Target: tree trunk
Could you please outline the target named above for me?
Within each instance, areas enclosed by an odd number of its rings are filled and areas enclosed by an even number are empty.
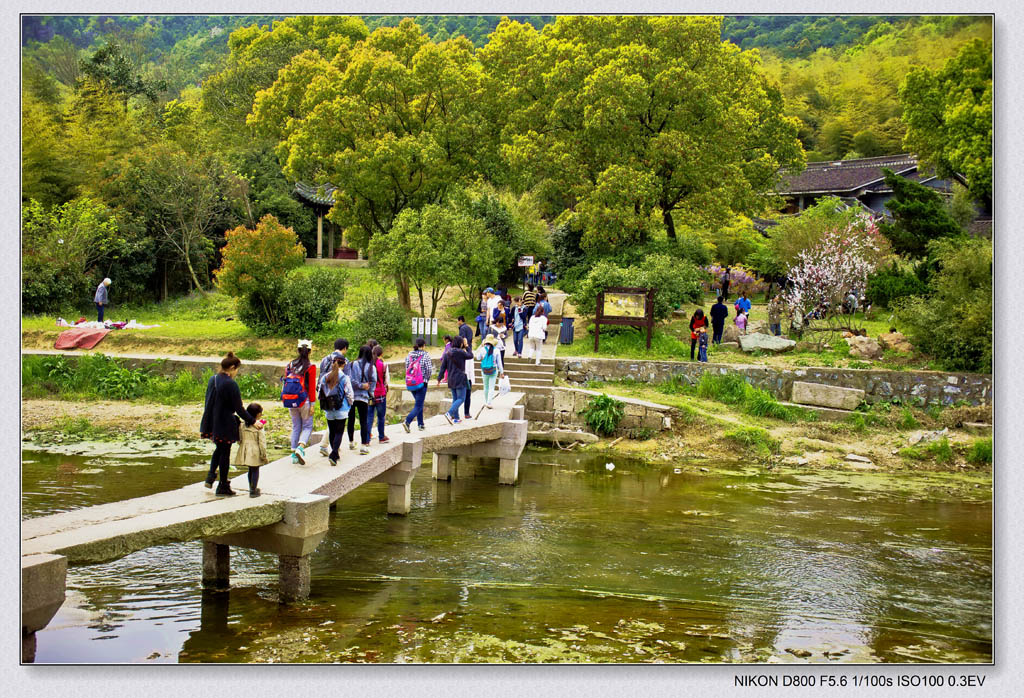
[[[438,304],[446,289],[441,289],[439,293],[436,288],[432,290],[432,304],[430,318],[434,318],[436,315],[436,309]]]
[[[167,264],[167,260],[165,258],[163,262],[162,288],[161,289],[161,301],[166,301],[168,294],[168,288],[167,284],[168,280]]]
[[[667,237],[672,240],[676,240],[676,233],[674,223],[672,216],[671,210],[663,209],[663,220],[666,227]]]
[[[417,290],[421,309],[421,317],[425,317],[425,303],[424,301],[423,290],[421,286],[417,286]]]
[[[199,281],[191,261],[188,248],[186,248],[185,261],[194,285],[201,295],[207,295],[207,293]]]
[[[411,311],[411,304],[409,282],[399,277],[396,277],[396,287],[398,296],[398,300],[400,307],[407,311]]]

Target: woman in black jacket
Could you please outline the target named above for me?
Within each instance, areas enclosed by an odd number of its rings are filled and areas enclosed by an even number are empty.
[[[221,362],[221,371],[213,376],[208,383],[205,401],[205,407],[200,426],[201,437],[213,440],[215,447],[208,475],[205,481],[205,486],[210,489],[219,472],[219,481],[216,496],[231,496],[236,493],[231,489],[228,477],[231,445],[239,440],[239,420],[244,421],[248,427],[253,425],[255,420],[244,407],[238,386],[233,380],[242,361],[229,352]]]

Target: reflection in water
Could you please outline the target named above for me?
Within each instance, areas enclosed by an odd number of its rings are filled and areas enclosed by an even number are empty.
[[[496,463],[460,463],[451,482],[433,482],[425,466],[413,481],[413,511],[405,518],[385,515],[386,485],[366,485],[340,501],[325,538],[312,558],[312,597],[302,604],[277,604],[277,558],[250,550],[232,549],[231,591],[202,589],[200,542],[148,548],[113,562],[69,570],[69,600],[39,638],[37,662],[248,661],[448,662],[453,661],[793,661],[809,651],[806,661],[991,661],[991,507],[987,480],[979,479],[980,488],[951,491],[942,476],[903,477],[830,473],[766,474],[750,467],[703,475],[680,464],[658,467],[616,459],[614,471],[605,469],[606,458],[527,451],[518,487],[498,487]],[[205,453],[163,457],[119,454],[88,457],[31,451],[23,462],[24,512],[32,516],[166,490],[201,479]]]

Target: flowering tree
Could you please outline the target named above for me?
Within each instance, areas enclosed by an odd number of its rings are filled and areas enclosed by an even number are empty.
[[[789,285],[783,295],[784,301],[791,311],[800,315],[804,329],[825,332],[828,339],[832,333],[844,330],[859,332],[853,315],[841,316],[843,299],[852,291],[858,295],[864,291],[868,276],[888,253],[888,246],[870,216],[863,215],[844,227],[826,230],[820,241],[812,247],[799,253],[795,263],[788,271]]]

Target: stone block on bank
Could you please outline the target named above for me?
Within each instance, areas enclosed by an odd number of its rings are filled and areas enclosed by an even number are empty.
[[[753,333],[740,336],[739,341],[741,349],[745,352],[752,352],[758,350],[774,353],[781,353],[791,350],[795,347],[796,342],[786,338],[760,333]]]
[[[845,338],[845,340],[850,347],[850,355],[858,359],[878,360],[883,358],[883,350],[877,341],[868,337],[856,336]]]
[[[846,388],[823,384],[797,381],[793,383],[791,401],[798,404],[811,405],[836,409],[851,410],[855,409],[865,397],[865,390]]]
[[[906,353],[912,353],[914,348],[907,338],[900,332],[891,332],[889,333],[884,333],[879,336],[879,343],[883,349],[889,349]]]

